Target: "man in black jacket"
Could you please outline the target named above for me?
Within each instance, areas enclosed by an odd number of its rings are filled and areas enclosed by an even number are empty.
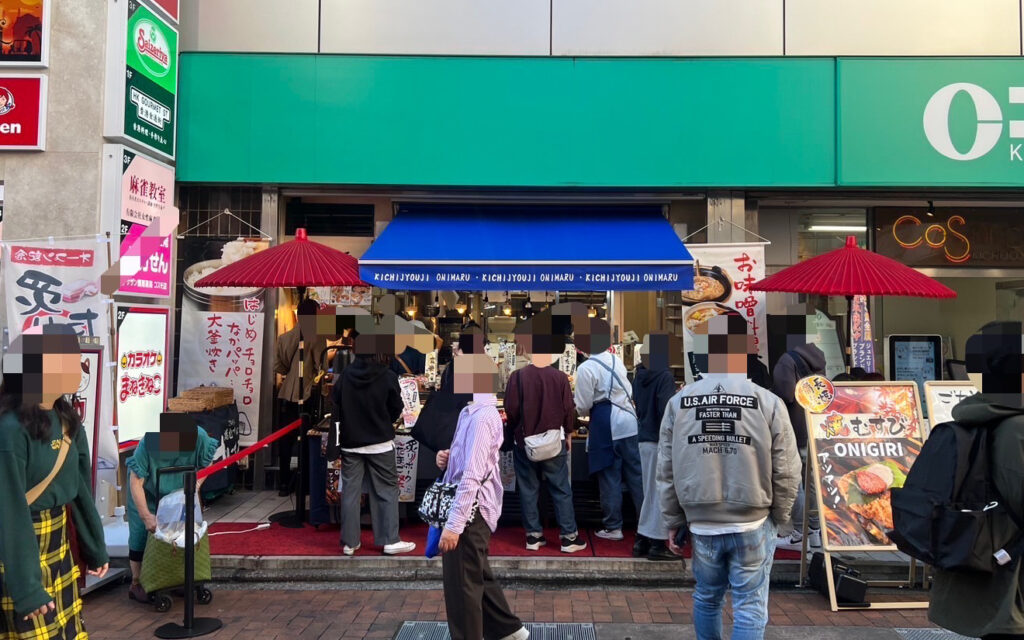
[[[657,496],[656,474],[660,427],[666,406],[677,389],[671,365],[681,366],[684,360],[681,339],[677,336],[666,333],[656,333],[645,337],[641,351],[641,365],[637,367],[632,387],[639,425],[638,436],[645,496]],[[668,532],[657,499],[645,499],[639,516],[638,531],[633,550],[634,557],[645,557],[654,561],[680,561],[679,557],[669,550],[667,542]]]
[[[403,408],[398,376],[381,362],[382,358],[374,352],[381,343],[376,336],[361,333],[355,340],[356,359],[343,371],[340,387],[335,388],[338,413],[336,417],[342,462],[341,544],[345,555],[353,555],[360,547],[360,507],[364,475],[369,472],[369,497],[375,545],[382,547],[385,555],[413,552],[416,544],[400,541],[398,511],[399,497],[397,468],[394,447],[394,423],[400,418]]]

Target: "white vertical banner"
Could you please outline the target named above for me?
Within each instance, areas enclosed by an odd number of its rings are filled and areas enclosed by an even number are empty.
[[[252,445],[258,440],[259,427],[264,316],[263,312],[200,311],[189,305],[183,305],[179,349],[178,392],[200,386],[232,387],[238,408],[245,416],[240,422],[239,443],[242,447]]]
[[[687,248],[695,260],[695,279],[694,290],[682,292],[682,316],[684,347],[688,355],[691,350],[693,328],[712,317],[733,310],[741,314],[747,321],[756,343],[759,357],[764,364],[768,366],[767,316],[766,292],[752,291],[750,287],[765,277],[765,243],[728,243],[724,244],[688,244]],[[687,365],[686,374],[687,383],[692,381],[692,369]]]
[[[394,440],[400,502],[415,502],[415,498],[418,464],[419,443],[409,435],[397,435]]]

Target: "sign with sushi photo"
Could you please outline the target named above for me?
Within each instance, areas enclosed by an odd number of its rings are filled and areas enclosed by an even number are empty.
[[[896,550],[886,533],[893,528],[891,489],[902,487],[926,437],[918,388],[914,382],[836,382],[830,393],[815,394],[822,402],[805,403],[814,477],[822,522],[823,543],[827,551],[846,550],[875,551]]]

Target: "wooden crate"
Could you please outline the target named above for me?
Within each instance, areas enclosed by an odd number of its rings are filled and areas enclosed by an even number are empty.
[[[234,402],[234,390],[229,387],[214,387],[198,387],[187,390],[181,393],[181,397],[194,399],[203,401],[207,410],[210,410],[229,405]]]
[[[201,398],[179,397],[173,397],[168,400],[168,409],[170,412],[183,413],[198,413],[208,410],[207,404],[205,400]]]

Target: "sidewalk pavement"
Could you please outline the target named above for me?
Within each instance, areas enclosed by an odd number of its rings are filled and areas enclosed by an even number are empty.
[[[264,590],[255,585],[247,589],[217,589],[211,606],[196,606],[196,616],[221,618],[225,627],[208,639],[280,640],[302,638],[325,640],[360,639],[392,639],[403,621],[442,621],[446,618],[443,596],[439,589],[368,590],[335,590],[316,587]],[[690,590],[615,590],[567,590],[561,591],[509,590],[505,591],[517,615],[527,622],[591,622],[596,624],[598,640],[685,640],[692,637],[692,596]],[[830,612],[823,596],[802,591],[780,590],[771,593],[769,639],[787,640],[856,638],[866,640],[898,640],[901,636],[892,629],[930,628],[925,610],[890,610]],[[127,587],[114,587],[85,596],[84,616],[92,640],[121,640],[152,637],[152,631],[161,624],[181,621],[182,605],[179,598],[170,613],[158,614],[152,609],[127,600]],[[732,624],[728,605],[725,611],[725,624]]]

